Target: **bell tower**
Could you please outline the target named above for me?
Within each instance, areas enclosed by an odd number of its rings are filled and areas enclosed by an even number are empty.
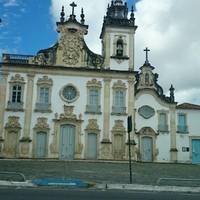
[[[102,54],[105,59],[105,68],[109,68],[115,70],[124,70],[122,71],[130,70],[134,70],[134,37],[137,26],[135,25],[135,21],[133,5],[131,11],[129,19],[128,16],[128,8],[127,3],[122,0],[112,0],[110,5],[108,4],[107,12],[103,23],[102,31],[100,37],[102,41]]]

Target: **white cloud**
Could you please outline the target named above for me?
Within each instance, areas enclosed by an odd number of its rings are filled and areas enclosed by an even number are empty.
[[[141,52],[146,45],[151,49],[150,58],[151,63],[156,67],[155,71],[159,73],[160,77],[159,81],[166,91],[169,87],[172,82],[176,89],[176,100],[180,102],[188,101],[200,104],[200,83],[199,79],[200,67],[200,58],[199,54],[200,50],[200,27],[195,23],[200,16],[199,10],[200,4],[200,0],[194,0],[190,1],[186,0],[150,0],[143,0],[137,3],[136,22],[139,27],[136,33],[136,66],[140,66],[144,61],[144,54]]]
[[[200,50],[200,26],[198,26],[197,21],[200,17],[200,11],[199,13],[200,4],[200,0],[194,0],[190,1],[186,0],[142,0],[136,4],[136,23],[138,27],[135,38],[136,43],[135,50],[135,57],[136,71],[144,62],[144,56],[143,49],[147,46],[151,49],[150,56],[150,63],[155,66],[155,72],[159,73],[159,82],[166,92],[172,83],[176,89],[176,100],[180,102],[188,101],[192,103],[200,103],[200,83],[199,79],[200,67],[200,58],[199,54]],[[79,17],[81,8],[83,7],[85,11],[85,16],[86,22],[89,26],[89,32],[86,41],[91,50],[100,53],[101,51],[101,44],[99,38],[103,21],[103,17],[106,13],[107,4],[111,2],[110,0],[93,1],[89,0],[76,0],[78,7],[75,9],[77,17]],[[64,4],[68,17],[71,12],[71,7],[68,5],[73,1],[69,0],[52,0],[51,12],[53,17],[54,22],[58,21],[61,8]]]
[[[4,2],[3,6],[6,7],[18,6],[19,5],[17,1],[18,0],[4,0]]]
[[[84,10],[86,24],[89,25],[89,32],[87,36],[86,37],[86,41],[91,50],[95,52],[100,53],[101,51],[101,43],[99,39],[100,34],[103,21],[103,17],[106,13],[107,4],[111,2],[110,0],[101,0],[97,1],[89,0],[76,0],[77,7],[75,9],[75,13],[77,17],[77,19],[80,19],[81,9],[82,7]],[[62,4],[63,5],[65,6],[65,10],[66,16],[64,16],[68,18],[72,11],[71,12],[71,7],[68,5],[73,2],[70,0],[52,0],[51,12],[53,16],[53,22],[59,21]]]

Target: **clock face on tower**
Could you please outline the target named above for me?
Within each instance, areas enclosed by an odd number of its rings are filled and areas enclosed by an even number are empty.
[[[65,101],[69,103],[74,102],[79,97],[79,93],[75,86],[74,86],[70,84],[69,84],[65,86],[61,89],[60,94],[61,98]]]

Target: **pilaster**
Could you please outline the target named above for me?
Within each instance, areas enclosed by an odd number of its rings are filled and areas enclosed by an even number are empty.
[[[135,121],[134,116],[135,118],[134,111],[135,105],[134,92],[134,88],[135,78],[134,76],[130,76],[128,80],[128,115],[131,116],[132,116],[132,125],[131,140],[134,139],[134,135],[133,137],[135,131],[133,130],[135,129],[134,124]]]
[[[128,37],[130,38],[129,43],[129,70],[134,70],[134,34],[132,34]]]
[[[110,136],[109,138],[110,132],[110,84],[111,80],[109,79],[104,79],[104,99],[103,116],[104,119],[103,124],[103,141],[101,142],[110,142]]]
[[[172,105],[170,108],[170,151],[171,161],[173,162],[177,162],[177,150],[178,152],[176,145],[176,105]]]
[[[8,73],[3,72],[1,73],[0,84],[0,157],[2,157],[3,146],[4,138],[4,119],[6,104],[6,99],[7,83]]]
[[[110,55],[111,57],[110,52],[110,39],[111,39],[109,34],[107,33],[105,37],[104,49],[105,53],[105,68],[109,68],[110,66]]]
[[[110,159],[111,157],[111,149],[110,132],[110,85],[111,79],[104,79],[104,99],[103,116],[103,139],[101,143],[101,159]]]
[[[135,136],[134,138],[135,130],[135,111],[134,107],[135,109],[135,105],[134,88],[135,79],[134,75],[128,78],[128,116],[132,116],[132,131],[130,132],[131,148],[132,159],[136,160],[136,155],[134,146],[135,144]],[[126,157],[128,160],[128,146],[127,144],[126,147]],[[128,140],[127,143],[128,144]],[[128,136],[127,137],[128,139]]]
[[[3,140],[4,121],[4,117],[6,105],[6,99],[7,83],[8,73],[3,72],[1,73],[0,86],[0,143],[2,139]]]
[[[30,135],[31,120],[32,114],[33,93],[34,81],[34,74],[28,74],[27,77],[28,77],[27,84],[26,101],[25,108],[24,125],[24,131],[22,139],[20,140],[21,144],[21,157],[28,157],[29,153],[29,143],[31,142]]]

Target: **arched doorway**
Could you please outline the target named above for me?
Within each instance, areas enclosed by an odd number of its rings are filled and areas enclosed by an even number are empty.
[[[150,127],[143,127],[138,133],[139,148],[138,155],[138,160],[139,160],[143,162],[152,162],[156,161],[158,153],[159,153],[158,149],[156,147],[156,142],[157,136],[158,134]]]

